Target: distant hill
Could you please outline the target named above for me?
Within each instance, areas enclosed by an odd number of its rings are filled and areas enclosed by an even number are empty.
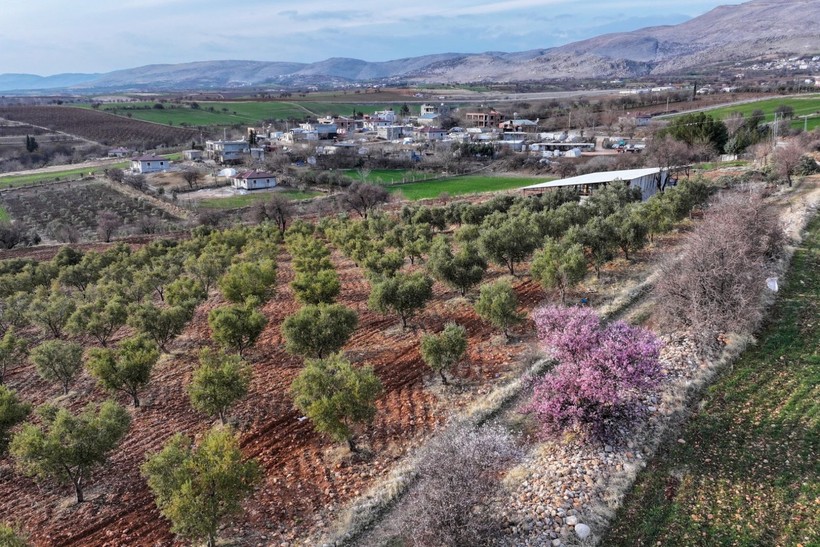
[[[269,85],[274,87],[396,81],[429,83],[542,81],[559,78],[589,78],[632,77],[653,74],[661,75],[729,63],[742,63],[767,58],[820,53],[820,32],[816,29],[820,16],[820,0],[754,0],[738,5],[722,6],[679,25],[651,27],[629,32],[608,34],[554,48],[513,53],[491,52],[476,54],[447,53],[380,62],[343,58],[333,58],[314,63],[243,61],[208,61],[169,65],[153,65],[101,74],[64,74],[46,77],[21,74],[0,74],[0,92],[32,90],[115,91],[222,89]]]

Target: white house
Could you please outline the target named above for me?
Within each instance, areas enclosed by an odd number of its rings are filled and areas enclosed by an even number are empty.
[[[248,143],[244,140],[228,141],[220,140],[212,141],[206,141],[206,154],[208,158],[224,164],[240,162],[245,154],[248,152]]]
[[[420,141],[439,141],[444,139],[447,135],[447,131],[443,129],[426,126],[425,127],[417,128],[414,132],[414,137]]]
[[[165,158],[153,155],[145,155],[131,160],[131,168],[132,172],[144,174],[165,171],[170,167],[170,161]]]
[[[232,187],[248,190],[271,188],[276,186],[276,180],[275,176],[267,172],[247,171],[236,175],[232,180]]]

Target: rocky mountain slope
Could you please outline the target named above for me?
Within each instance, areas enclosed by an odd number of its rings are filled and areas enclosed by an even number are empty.
[[[820,33],[815,26],[820,19],[820,0],[753,0],[739,5],[722,6],[679,25],[643,28],[632,32],[609,34],[555,48],[509,53],[490,52],[478,54],[447,53],[380,62],[369,62],[357,59],[332,58],[316,63],[241,61],[210,61],[171,65],[152,65],[98,75],[66,74],[46,77],[16,74],[0,74],[0,91],[35,89],[108,90],[173,90],[266,86],[321,85],[368,81],[402,81],[414,83],[440,83],[538,81],[560,78],[593,78],[632,77],[650,74],[667,74],[724,63],[747,62],[764,58],[820,54]]]

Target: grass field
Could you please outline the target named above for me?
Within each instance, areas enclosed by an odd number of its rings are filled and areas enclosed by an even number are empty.
[[[4,207],[0,206],[0,221],[8,221],[10,220],[10,216],[8,212]]]
[[[410,170],[398,169],[373,169],[368,172],[365,181],[369,183],[382,184],[388,184],[401,182],[407,178],[412,177]],[[361,178],[359,171],[355,169],[344,170],[344,175],[358,182]],[[426,176],[422,173],[414,173],[416,177],[420,178]]]
[[[445,192],[452,196],[495,191],[514,189],[549,180],[550,178],[486,176],[469,175],[450,179],[429,181],[388,186],[387,188],[390,193],[399,193],[409,200],[416,200],[434,198]]]
[[[78,179],[88,175],[89,173],[96,174],[102,173],[106,168],[115,168],[126,169],[130,167],[130,162],[126,161],[122,161],[101,167],[96,167],[76,168],[50,172],[38,173],[22,175],[0,175],[0,189],[7,188],[30,185],[43,182],[71,180]],[[173,153],[171,154],[161,154],[161,156],[174,161],[179,161],[182,157],[181,153]]]
[[[820,353],[820,217],[815,217],[808,236],[795,255],[789,276],[757,345],[746,351],[727,373],[708,390],[703,407],[675,439],[663,445],[646,470],[642,472],[615,519],[608,537],[600,543],[609,546],[691,545],[696,546],[820,546]]]
[[[707,112],[720,119],[728,118],[732,113],[738,112],[748,117],[755,110],[762,110],[766,116],[766,121],[774,121],[774,112],[780,105],[787,105],[794,109],[794,118],[790,123],[793,128],[804,128],[804,120],[798,116],[812,116],[807,120],[808,131],[820,126],[820,95],[809,95],[805,97],[794,97],[770,99],[739,105],[712,109]]]
[[[222,198],[214,198],[204,199],[198,202],[199,207],[206,209],[234,209],[248,206],[258,202],[270,199],[273,194],[270,192],[261,192],[257,193],[250,193]],[[308,199],[321,194],[320,192],[308,192],[296,190],[284,190],[276,193],[292,200]]]
[[[272,119],[303,119],[307,116],[314,117],[329,115],[352,115],[353,111],[368,113],[389,108],[399,109],[401,104],[336,103],[329,102],[253,101],[223,102],[199,101],[200,109],[194,109],[185,104],[164,103],[162,109],[154,109],[154,102],[113,103],[101,105],[100,110],[124,116],[130,115],[135,119],[168,125],[207,126],[218,125],[253,124]],[[418,111],[418,106],[410,106],[411,111]],[[90,108],[90,104],[80,106]]]
[[[92,168],[86,168],[84,169],[71,169],[46,173],[41,173],[26,175],[20,175],[4,176],[0,177],[0,188],[6,188],[29,185],[41,182],[53,181],[58,179],[63,180],[77,179],[96,171]]]

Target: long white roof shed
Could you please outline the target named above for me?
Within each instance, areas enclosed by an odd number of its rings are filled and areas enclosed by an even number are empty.
[[[589,173],[573,177],[540,183],[522,188],[525,191],[534,191],[571,186],[577,186],[584,187],[611,183],[615,181],[622,181],[631,186],[637,186],[641,188],[643,200],[647,199],[656,192],[656,176],[661,172],[661,168],[644,168],[636,169]],[[668,174],[664,171],[662,175],[665,179]]]

